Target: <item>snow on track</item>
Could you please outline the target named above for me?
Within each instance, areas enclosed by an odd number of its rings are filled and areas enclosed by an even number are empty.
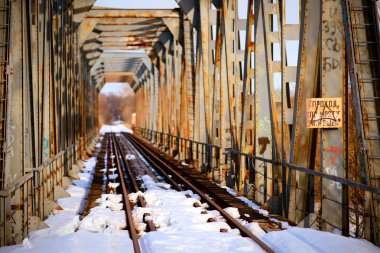
[[[197,208],[193,207],[193,202],[199,202],[199,196],[190,191],[180,192],[170,189],[167,184],[156,183],[148,176],[143,176],[142,179],[148,191],[142,193],[147,203],[147,208],[135,208],[134,212],[135,219],[141,221],[144,213],[150,213],[154,224],[160,228],[155,232],[145,233],[140,241],[143,252],[162,253],[160,252],[170,253],[185,252],[183,253],[204,252],[216,253],[221,252],[265,252],[251,240],[240,236],[238,231],[229,227],[217,211],[207,211],[207,214],[200,214],[208,206],[204,204]],[[365,240],[345,237],[327,232],[310,229],[288,226],[287,230],[265,233],[255,221],[244,225],[253,233],[269,245],[277,253],[328,253],[332,252],[357,253],[373,253],[380,252],[379,248]],[[239,221],[239,215],[236,208],[225,208],[227,212]],[[137,194],[131,194],[130,197],[133,201],[137,198]],[[206,222],[210,218],[214,218],[217,222]],[[221,228],[229,231],[225,233],[219,232]],[[188,194],[193,198],[186,198]],[[143,222],[139,226],[144,227]]]
[[[121,227],[125,227],[125,222],[124,211],[120,211],[120,196],[116,195],[111,196],[105,195],[99,200],[100,206],[92,209],[89,215],[80,222],[79,214],[82,210],[84,205],[84,199],[87,195],[92,181],[92,175],[96,162],[96,158],[91,158],[85,162],[86,168],[82,169],[83,173],[79,173],[80,180],[73,180],[75,186],[71,186],[66,190],[71,196],[67,198],[61,198],[57,202],[64,210],[54,210],[53,215],[49,216],[45,221],[49,228],[31,232],[28,237],[24,239],[23,243],[19,245],[4,247],[0,248],[0,253],[70,253],[118,253],[133,252],[132,244],[127,230],[117,230]]]
[[[100,130],[100,134],[103,135],[106,133],[112,133],[110,132],[118,133],[122,132],[133,133],[133,131],[123,124],[118,124],[116,125],[103,125]]]
[[[142,178],[147,189],[145,193],[138,193],[143,195],[147,203],[148,208],[135,208],[134,211],[135,220],[142,221],[143,214],[149,212],[155,225],[159,227],[158,231],[145,233],[140,242],[142,251],[156,253],[163,252],[167,253],[220,252],[265,252],[262,248],[250,239],[239,236],[238,231],[231,228],[217,211],[207,211],[207,214],[200,214],[208,206],[205,204],[201,204],[202,207],[194,207],[193,204],[199,201],[199,196],[190,191],[180,192],[170,189],[168,189],[168,185],[161,183],[154,183],[152,179],[148,176],[143,176]],[[132,194],[130,199],[134,200],[137,198],[136,194]],[[210,218],[214,218],[217,222],[206,222]],[[221,234],[221,229],[228,231]],[[190,194],[191,198],[185,196]],[[144,227],[143,223],[138,225]]]
[[[135,223],[140,230],[144,229],[145,225],[142,221],[143,214],[149,212],[154,223],[158,227],[158,231],[146,233],[142,232],[140,243],[143,253],[209,253],[226,252],[230,253],[251,252],[264,252],[258,245],[248,238],[241,237],[236,229],[231,229],[217,211],[206,211],[207,205],[199,202],[199,196],[189,191],[179,192],[172,189],[165,183],[156,183],[148,176],[143,176],[142,179],[148,191],[130,194],[130,199],[136,201],[138,194],[142,194],[147,202],[147,208],[135,207],[134,212]],[[121,203],[121,195],[113,195],[105,194],[98,200],[99,206],[92,209],[89,214],[80,222],[79,214],[83,208],[84,201],[89,189],[96,158],[92,158],[86,161],[86,166],[79,175],[81,180],[73,180],[75,186],[71,186],[66,190],[71,196],[57,201],[64,210],[57,210],[44,222],[50,227],[37,231],[31,232],[21,245],[0,248],[0,253],[20,253],[24,252],[33,253],[88,253],[117,253],[133,252],[133,247],[127,230],[119,230],[125,227],[125,215]],[[259,227],[258,223],[252,222],[244,225],[252,232],[264,241],[278,253],[317,253],[337,252],[370,253],[380,252],[379,248],[367,241],[340,236],[331,233],[289,226],[287,230],[266,233]],[[236,208],[225,208],[227,212],[239,221],[239,215]],[[260,209],[253,203],[245,199],[253,208]],[[200,203],[201,207],[193,207],[194,202]],[[207,222],[212,217],[216,222]],[[221,234],[220,229],[227,231]],[[191,195],[190,199],[185,195]],[[260,210],[263,214],[266,210]]]

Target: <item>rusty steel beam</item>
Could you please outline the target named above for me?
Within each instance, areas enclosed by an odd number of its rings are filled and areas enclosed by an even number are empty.
[[[199,16],[200,18],[199,9],[199,2],[195,0],[176,0],[177,4],[179,5],[181,9],[186,15],[192,26],[196,28],[198,31],[199,27]]]
[[[115,50],[143,50],[141,49],[149,50],[153,50],[153,48],[144,46],[109,46],[105,47],[101,47],[102,50],[112,50],[110,51]]]
[[[81,23],[83,19],[87,13],[92,7],[96,0],[75,0],[72,2],[73,8],[73,22],[80,23]]]
[[[11,218],[0,222],[1,245],[21,242],[29,228],[23,222],[30,213],[13,211],[8,207],[21,205],[24,189],[15,185],[22,181],[26,188],[32,187],[25,174],[82,141],[85,146],[97,130],[97,94],[106,81],[129,82],[136,93],[137,126],[218,146],[218,152],[199,150],[187,143],[178,143],[175,138],[163,139],[152,136],[152,141],[176,159],[190,161],[195,168],[207,174],[210,178],[235,189],[238,194],[246,196],[263,205],[280,202],[275,212],[288,218],[299,226],[310,227],[330,231],[338,227],[347,236],[351,225],[366,238],[378,244],[379,199],[376,194],[364,191],[357,207],[352,205],[357,187],[339,184],[345,177],[378,188],[380,175],[379,117],[377,112],[379,108],[377,86],[380,80],[375,66],[379,59],[376,36],[371,36],[378,17],[365,10],[352,9],[351,3],[358,7],[363,2],[358,0],[342,1],[300,1],[301,6],[290,6],[288,1],[270,1],[258,0],[240,1],[176,0],[181,9],[169,10],[145,10],[90,8],[95,1],[57,1],[53,7],[50,1],[7,1],[12,8],[8,27],[10,36],[5,49],[0,48],[1,59],[9,51],[9,61],[2,70],[7,78],[8,90],[0,89],[0,95],[8,109],[0,112],[4,122],[4,160],[1,186],[16,190],[1,203],[1,217]],[[342,128],[330,129],[310,129],[307,99],[337,97],[342,99]],[[50,209],[41,199],[55,200],[41,192],[33,200],[33,219],[43,219]],[[349,209],[361,210],[358,218],[349,220]],[[61,173],[69,176],[72,171],[69,161]],[[5,44],[6,36],[0,30],[0,42]],[[298,59],[295,64],[291,59],[298,49]],[[134,53],[130,50],[144,50],[144,53]],[[300,14],[300,20],[290,20]],[[20,159],[14,160],[15,154],[20,154]]]
[[[96,28],[103,32],[110,32],[114,31],[119,32],[125,32],[129,31],[134,32],[144,32],[153,31],[153,32],[157,31],[161,31],[166,29],[166,26],[162,24],[142,25],[106,25],[102,24],[104,25],[97,25]]]
[[[154,33],[148,33],[142,32],[144,33],[128,32],[102,32],[98,37],[99,40],[103,38],[115,38],[115,37],[119,38],[123,38],[148,39],[154,39],[156,38],[156,34]]]
[[[118,19],[112,18],[100,18],[96,19],[88,19],[91,20],[96,20],[99,25],[162,25],[164,21],[163,22],[163,18],[116,18]],[[171,19],[169,18],[169,20],[173,20]],[[176,20],[178,19],[173,19]]]
[[[127,43],[136,42],[143,42],[154,43],[159,42],[159,38],[154,37],[152,38],[141,37],[129,36],[99,36],[98,39],[99,41],[104,42],[123,42]]]
[[[107,72],[104,74],[105,82],[130,82],[132,79],[135,73],[133,72]]]
[[[322,60],[321,65],[322,69],[321,82],[321,97],[331,98],[338,97],[342,99],[342,104],[348,103],[345,96],[347,79],[346,78],[344,32],[338,29],[336,32],[330,31],[331,26],[324,25],[322,29],[321,54]],[[346,120],[344,115],[342,115],[343,127],[330,131],[326,129],[322,129],[322,135],[323,149],[322,153],[323,161],[323,172],[340,177],[346,177],[347,164],[345,164],[345,158],[346,154],[343,150],[345,149],[344,142]],[[336,203],[336,201],[341,202],[343,198],[343,187],[339,184],[324,180],[322,184],[322,192],[323,196],[322,203],[323,208],[322,217],[323,220],[322,225],[323,230],[331,231],[337,227],[343,228],[343,222],[342,218],[343,213],[346,208]],[[342,7],[340,2],[335,3],[324,0],[322,2],[322,24],[330,23],[332,12],[336,12],[334,19],[337,24],[343,24]],[[330,41],[334,41],[334,45],[330,45]],[[347,224],[344,226],[348,227],[348,215],[347,218]]]
[[[333,21],[350,26],[340,15],[329,16],[330,9],[336,9],[340,13],[345,10],[339,8],[343,2],[332,3],[313,1],[301,1],[301,6],[291,6],[285,1],[250,0],[245,7],[241,1],[205,1],[177,0],[181,10],[162,12],[158,11],[93,9],[88,13],[88,20],[99,20],[94,29],[100,31],[97,35],[90,33],[87,39],[96,39],[102,42],[101,49],[108,50],[146,49],[149,65],[141,62],[136,64],[129,58],[120,58],[121,64],[109,63],[120,71],[133,69],[136,73],[130,80],[138,98],[137,110],[139,126],[220,146],[219,155],[206,153],[206,157],[199,166],[206,169],[209,176],[233,188],[240,194],[246,195],[263,204],[273,198],[281,198],[282,208],[279,212],[301,226],[332,230],[330,223],[347,233],[347,191],[340,193],[338,189],[328,193],[329,181],[320,182],[312,175],[289,168],[271,165],[288,162],[302,167],[321,170],[328,174],[333,174],[331,162],[340,166],[336,171],[342,178],[350,166],[348,159],[348,125],[343,125],[344,129],[328,130],[311,130],[306,127],[306,98],[317,98],[342,97],[346,108],[350,102],[344,89],[348,86],[346,72],[327,70],[326,58],[340,59],[342,68],[346,60],[344,53],[329,52],[329,43],[336,40],[338,45],[343,44],[341,33],[328,37],[326,25]],[[373,137],[378,135],[376,104],[366,98],[375,97],[374,90],[359,82],[357,94],[353,101],[361,104],[361,109],[356,114],[362,117],[363,137],[371,152],[364,156],[368,165],[363,165],[362,173],[367,174],[371,185],[377,182],[378,145]],[[200,157],[198,152],[192,149],[192,154],[179,150],[179,143],[154,139],[155,143],[177,151],[170,153],[178,159]],[[231,156],[224,160],[220,159],[228,149],[235,149],[244,153],[267,159],[273,163]],[[373,221],[377,219],[377,197],[366,194],[366,212]],[[357,78],[368,83],[371,79],[369,66],[353,66]],[[368,49],[362,45],[354,46],[353,55],[368,56]],[[360,31],[353,38],[354,44],[365,39],[366,32]],[[332,207],[333,200],[339,209],[334,216],[324,216]],[[295,10],[294,16],[302,18],[288,22],[290,8]],[[365,23],[364,16],[349,13],[361,24]],[[298,49],[298,62],[294,63],[291,58]],[[315,189],[320,189],[320,196],[314,195]],[[374,222],[367,218],[366,224]],[[244,9],[247,13],[240,13],[240,9]],[[366,99],[363,103],[361,95]]]
[[[180,13],[176,10],[164,10],[166,9],[158,10],[160,9],[152,10],[147,9],[141,10],[132,9],[126,10],[117,9],[97,8],[92,8],[88,13],[85,18],[178,18],[180,17]]]
[[[102,31],[99,35],[99,37],[106,37],[110,36],[112,37],[116,36],[125,37],[139,37],[144,38],[142,37],[152,38],[156,38],[156,33],[159,32],[163,31],[166,29],[163,27],[155,31],[154,29],[145,31]]]
[[[155,43],[157,42],[150,42],[140,41],[132,42],[114,41],[106,41],[108,42],[103,42],[101,47],[116,47],[133,46],[139,46],[144,48],[145,47],[151,47]]]
[[[79,43],[81,45],[85,42],[93,31],[97,24],[97,20],[95,19],[85,19],[80,25],[78,29]]]
[[[64,177],[72,173],[72,165],[79,159],[84,147],[93,139],[97,130],[96,107],[97,99],[94,95],[95,87],[89,77],[88,65],[79,45],[90,39],[94,39],[93,24],[89,23],[82,26],[83,35],[79,39],[77,21],[74,17],[74,12],[79,13],[82,7],[90,8],[94,1],[56,2],[53,6],[51,1],[26,1],[17,0],[13,1],[0,1],[2,20],[0,36],[2,65],[7,67],[6,78],[2,78],[0,95],[2,103],[1,117],[3,124],[2,147],[4,166],[1,177],[1,187],[5,186],[7,194],[2,195],[0,200],[1,218],[0,224],[1,246],[20,243],[29,232],[45,226],[41,221],[57,206],[55,202],[64,183]],[[87,52],[91,58],[100,52]],[[3,90],[4,86],[8,86],[10,90]],[[3,50],[7,51],[9,55],[4,55]],[[12,208],[23,206],[17,210]]]
[[[315,154],[315,146],[313,152],[313,146],[317,145],[313,141],[313,130],[306,128],[305,120],[306,110],[306,99],[317,95],[319,63],[319,56],[320,52],[319,47],[315,47],[316,41],[319,41],[320,33],[311,31],[319,31],[320,23],[318,13],[310,10],[320,10],[321,7],[319,2],[311,1],[305,1],[302,10],[301,34],[295,96],[294,108],[292,141],[290,151],[290,162],[301,166],[310,167],[314,166],[312,159]],[[298,222],[304,219],[306,212],[300,211],[305,209],[307,196],[304,192],[307,188],[308,183],[306,175],[298,172],[290,171],[288,181],[288,192],[290,204],[289,205],[289,218]],[[303,135],[304,141],[299,138]],[[299,185],[299,190],[294,186]]]

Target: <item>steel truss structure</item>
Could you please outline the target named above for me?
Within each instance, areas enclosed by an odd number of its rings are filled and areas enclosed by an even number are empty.
[[[136,132],[178,159],[184,160],[212,178],[261,204],[269,206],[272,213],[284,216],[299,225],[327,231],[340,230],[343,235],[365,238],[379,245],[380,175],[379,119],[380,85],[379,15],[376,1],[366,0],[177,0],[179,8],[172,10],[148,10],[116,9],[93,7],[95,0],[13,0],[0,0],[0,140],[2,151],[0,166],[2,184],[1,199],[1,245],[17,243],[47,215],[52,204],[40,203],[39,199],[53,199],[72,165],[67,165],[68,157],[78,156],[97,131],[97,95],[105,82],[128,82],[136,92],[137,114]],[[342,101],[337,111],[331,114],[339,116],[341,128],[307,128],[309,98],[336,98]],[[44,174],[47,167],[52,172]]]
[[[378,71],[379,51],[377,10],[373,1],[201,1],[178,1],[181,15],[179,38],[174,32],[170,43],[162,43],[163,47],[152,61],[154,67],[146,68],[143,76],[134,86],[137,96],[137,125],[143,135],[175,156],[194,161],[194,166],[204,167],[211,177],[260,203],[275,203],[281,214],[300,225],[330,231],[338,228],[345,235],[364,237],[377,243],[379,238],[379,127],[377,86],[379,81]],[[306,126],[307,98],[342,98],[342,127],[333,129],[313,129]],[[201,162],[202,152],[193,148],[197,142],[211,145]],[[371,187],[362,191],[352,184],[356,182]],[[190,140],[184,142],[184,148],[179,140]],[[349,229],[354,223],[357,229]],[[290,15],[295,15],[295,22]]]
[[[98,132],[97,114],[97,93],[90,74],[90,65],[82,55],[78,37],[79,19],[84,6],[79,6],[85,1],[27,0],[1,0],[0,5],[0,137],[1,150],[0,161],[1,182],[0,187],[0,245],[8,245],[22,242],[23,238],[31,231],[45,226],[42,222],[57,205],[54,201],[58,198],[64,196],[63,187],[74,163],[80,158],[86,146]],[[94,3],[88,3],[88,11]]]

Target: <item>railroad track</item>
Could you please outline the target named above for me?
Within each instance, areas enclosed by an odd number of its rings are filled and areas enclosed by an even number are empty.
[[[92,208],[98,205],[95,201],[102,195],[100,194],[109,193],[109,189],[108,185],[109,181],[108,175],[107,173],[106,180],[104,180],[104,175],[103,170],[109,168],[113,167],[113,155],[110,143],[111,135],[106,135],[103,139],[100,147],[97,151],[97,160],[94,171],[94,174],[90,190],[86,200],[86,204],[82,213],[81,217],[87,216]]]
[[[126,166],[125,155],[123,154],[115,134],[111,134],[111,143],[113,151],[114,151],[116,164],[117,172],[119,176],[119,180],[121,187],[121,191],[123,198],[124,205],[124,209],[126,214],[126,219],[127,227],[132,243],[135,253],[141,253],[140,244],[139,246],[138,236],[133,220],[132,212],[134,204],[129,201],[129,194],[133,192],[132,187],[135,187],[135,183],[133,177],[130,177],[130,174],[128,175],[129,168]],[[136,193],[137,189],[134,189]]]
[[[252,233],[243,225],[224,210],[225,207],[232,206],[226,202],[222,205],[219,203],[223,203],[223,196],[214,197],[215,193],[202,186],[194,180],[188,175],[179,172],[177,168],[170,162],[165,159],[165,155],[155,152],[145,144],[144,145],[140,138],[125,133],[124,136],[119,136],[118,139],[114,141],[118,141],[119,152],[123,152],[123,145],[125,150],[129,149],[128,154],[133,153],[132,147],[127,148],[131,143],[144,158],[166,181],[172,185],[174,189],[181,191],[186,190],[190,190],[194,193],[198,194],[203,202],[206,202],[211,210],[217,210],[230,226],[239,230],[242,236],[251,238],[256,243],[267,252],[275,252],[265,243]],[[133,165],[134,158],[132,162],[127,160],[124,168],[128,168],[131,179],[134,178],[137,174],[141,176],[141,173],[152,173],[144,169],[139,172],[134,168],[145,167],[145,166],[137,162]],[[261,220],[267,217],[259,215]],[[252,209],[253,213],[257,216],[258,214]],[[227,199],[232,203],[233,199]],[[220,189],[222,188],[215,186]],[[233,197],[229,194],[230,197]]]
[[[113,134],[106,134],[103,138],[99,149],[97,153],[97,162],[95,166],[95,171],[91,187],[82,216],[82,218],[90,213],[90,209],[98,205],[96,201],[102,194],[117,193],[122,194],[127,227],[129,235],[132,241],[133,248],[135,253],[140,253],[141,251],[138,239],[138,234],[133,221],[132,212],[134,205],[129,199],[129,194],[140,190],[141,186],[137,181],[135,176],[131,174],[133,170],[130,166],[125,157],[125,153],[121,147],[121,145],[117,135]],[[156,228],[151,220],[147,218],[150,214],[145,214],[144,219],[147,225],[147,231],[155,231]],[[143,197],[139,195],[137,204],[144,208],[146,204]],[[109,183],[119,183],[120,187],[112,186],[111,188]]]
[[[225,190],[215,185],[213,190],[208,189],[189,175],[183,172],[185,168],[179,168],[175,165],[173,160],[168,159],[164,154],[152,149],[138,137],[127,134],[106,134],[103,140],[100,151],[98,154],[98,171],[103,171],[106,177],[102,178],[103,182],[101,184],[99,174],[99,185],[102,184],[101,188],[105,193],[109,193],[108,182],[108,176],[110,168],[116,167],[117,180],[120,184],[118,193],[122,194],[128,232],[132,241],[134,252],[140,253],[141,249],[139,243],[139,233],[133,221],[132,211],[135,205],[128,197],[131,193],[145,190],[141,179],[143,175],[148,175],[156,182],[163,181],[163,179],[175,189],[179,191],[189,190],[199,195],[202,201],[208,204],[210,210],[217,210],[231,227],[239,230],[242,236],[250,238],[267,252],[274,252],[270,247],[253,234],[243,225],[223,209],[229,206],[234,206],[230,203],[240,203],[233,200],[232,195],[224,196],[222,193],[226,194]],[[152,220],[149,213],[145,213],[143,219],[146,224],[146,232],[155,231],[156,227]],[[142,207],[146,207],[146,202],[143,196],[138,195],[136,204]],[[250,212],[252,218],[259,219],[266,219],[258,214],[254,210]],[[149,164],[149,167],[140,157],[140,153]],[[215,192],[219,189],[223,190],[218,196]]]
[[[138,234],[134,225],[132,214],[134,204],[129,201],[129,194],[133,192],[137,192],[139,189],[133,176],[129,174],[131,170],[128,166],[123,152],[115,134],[105,134],[101,143],[100,149],[97,153],[97,162],[95,166],[95,171],[91,187],[82,216],[83,217],[87,215],[93,207],[97,206],[96,200],[103,194],[112,192],[122,194],[127,227],[135,253],[140,253],[141,251],[138,239]],[[115,188],[120,189],[116,187],[110,187],[110,183],[119,183],[122,189],[115,192]],[[148,226],[152,232],[155,228],[151,221],[148,221]],[[139,202],[142,207],[145,203],[143,197],[139,196]],[[117,175],[117,177],[113,176],[110,175]]]
[[[243,201],[230,194],[226,189],[222,188],[207,178],[207,176],[196,171],[192,168],[183,165],[176,160],[170,157],[165,153],[159,149],[152,146],[150,143],[143,139],[134,135],[124,134],[128,139],[136,145],[139,145],[153,153],[168,167],[172,169],[183,177],[191,181],[198,188],[209,196],[223,208],[232,207],[238,208],[241,217],[248,222],[257,222],[265,232],[269,232],[282,230],[281,220],[287,222],[294,227],[295,224],[284,218],[278,215],[273,215],[267,216],[252,208]]]

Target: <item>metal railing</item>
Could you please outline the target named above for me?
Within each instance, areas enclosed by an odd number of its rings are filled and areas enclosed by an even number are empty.
[[[15,182],[12,186],[4,190],[0,191],[0,208],[1,206],[0,215],[0,246],[11,245],[21,242],[26,235],[28,234],[29,230],[28,222],[33,215],[34,209],[34,201],[33,197],[34,193],[33,184],[33,173],[28,173]]]
[[[339,229],[343,235],[367,239],[376,243],[374,234],[369,237],[364,234],[365,226],[374,226],[379,220],[365,208],[366,203],[365,199],[371,194],[377,194],[380,198],[380,189],[361,183],[360,178],[350,179],[337,176],[333,173],[329,174],[320,171],[270,159],[244,153],[237,150],[227,149],[222,152],[224,161],[219,163],[217,154],[221,151],[219,147],[212,145],[198,142],[164,133],[136,127],[134,132],[149,141],[167,153],[172,155],[179,160],[184,159],[191,163],[200,157],[200,163],[210,167],[217,169],[219,164],[228,164],[227,170],[237,170],[243,165],[248,173],[244,175],[237,175],[229,186],[233,188],[239,183],[240,177],[244,177],[244,189],[235,189],[255,202],[260,205],[268,204],[271,211],[276,209],[275,214],[283,215],[293,221],[294,212],[305,218],[297,222],[299,226],[323,230]],[[336,207],[337,213],[328,215],[341,215],[341,223],[335,224],[327,218],[322,218],[322,213],[326,205],[332,205]],[[343,190],[347,192],[349,198],[330,198],[326,191],[343,192]],[[296,177],[306,177],[308,182],[307,187],[298,185]],[[352,228],[352,224],[357,227],[344,232],[344,228]],[[300,203],[298,199],[307,199],[306,203]],[[174,150],[180,150],[176,155]],[[198,156],[193,154],[198,152]]]
[[[53,210],[56,206],[54,201],[57,200],[57,190],[63,189],[64,185],[63,179],[69,172],[80,157],[84,150],[85,145],[84,138],[80,138],[77,142],[73,144],[53,157],[45,161],[36,168],[26,170],[27,173],[8,188],[0,191],[0,246],[16,244],[21,242],[27,236],[29,232],[37,227],[36,223],[46,218]]]
[[[220,149],[217,145],[208,144],[196,141],[186,138],[152,130],[135,127],[134,132],[150,142],[163,151],[178,160],[187,163],[192,163],[193,167],[203,173],[211,173],[219,169],[219,159]]]
[[[227,149],[225,153],[225,160],[230,159],[239,162],[241,166],[244,162],[250,175],[247,179],[247,185],[251,186],[245,189],[244,193],[246,196],[250,190],[254,200],[262,205],[273,197],[277,198],[277,204],[280,210],[279,214],[282,214],[290,219],[290,211],[302,213],[304,217],[303,221],[298,222],[298,226],[326,230],[326,227],[334,228],[343,232],[343,235],[370,239],[364,234],[364,226],[372,226],[377,223],[376,217],[365,209],[365,196],[373,193],[380,197],[380,188],[376,188],[350,179],[341,177],[315,170],[298,166],[290,163],[282,162],[244,153],[237,150]],[[341,220],[341,224],[335,224],[326,218],[322,219],[321,216],[324,205],[336,206],[337,214],[328,214],[332,216],[339,214],[347,213],[347,216],[342,215]],[[344,198],[338,199],[329,198],[327,192],[330,191],[342,192],[345,187],[348,194],[347,202]],[[306,188],[297,184],[295,178],[296,172],[298,172],[298,177],[305,176],[308,181],[308,187]],[[301,195],[306,196],[307,202],[299,204],[297,196]],[[354,230],[344,232],[344,227],[349,227],[349,224],[359,226]],[[365,224],[365,217],[371,220],[370,224]],[[370,238],[376,238],[374,233]]]
[[[35,193],[34,199],[35,201],[35,212],[34,214],[42,220],[46,218],[52,212],[52,206],[46,201],[54,201],[57,199],[55,190],[59,187],[63,187],[63,180],[64,176],[67,176],[72,167],[75,163],[77,159],[77,154],[76,152],[79,148],[79,142],[78,142],[68,147],[65,151],[62,151],[53,157],[45,161],[39,166],[33,170],[34,185]]]

